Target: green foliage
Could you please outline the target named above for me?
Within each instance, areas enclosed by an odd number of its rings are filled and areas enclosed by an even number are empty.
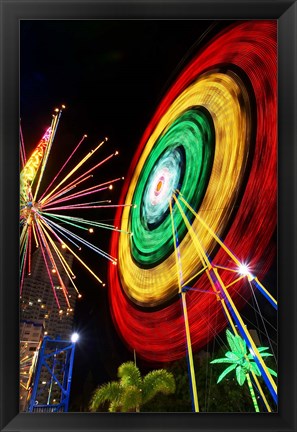
[[[143,382],[143,403],[147,402],[155,397],[158,392],[162,393],[166,395],[174,393],[176,388],[173,374],[168,372],[163,369],[155,370],[150,372],[144,377]]]
[[[250,378],[249,373],[253,373],[258,376],[261,376],[260,370],[254,360],[254,358],[251,353],[247,354],[247,349],[246,342],[238,335],[234,335],[227,329],[226,334],[227,340],[231,350],[225,353],[225,357],[223,358],[213,360],[210,364],[219,363],[231,363],[231,365],[220,374],[218,378],[217,383],[221,382],[225,376],[235,369],[237,382],[242,387],[247,378],[248,381],[249,389],[254,405],[255,411],[259,411],[258,404]],[[262,357],[268,357],[272,354],[264,352],[269,348],[265,347],[259,347],[258,350]],[[271,374],[277,376],[276,372],[269,368],[267,368]]]
[[[117,407],[119,407],[120,403],[123,393],[123,387],[117,382],[108,382],[110,383],[103,384],[100,388],[95,391],[93,395],[90,403],[90,407],[91,411],[96,411],[97,407],[101,405],[106,402],[112,403],[110,407],[110,411],[115,411]]]
[[[217,376],[215,373],[214,368],[210,366],[210,360],[207,356],[202,360],[198,354],[194,354],[194,359],[197,392],[200,412],[225,413],[245,413],[254,412],[254,406],[251,402],[251,394],[247,385],[242,386],[237,382],[235,370],[237,366],[236,362],[230,362],[230,358],[224,357],[226,351],[222,348],[215,352],[215,356],[224,358],[214,360],[213,363],[222,363],[223,371],[232,366],[234,375],[227,373],[217,386]],[[176,385],[176,389],[175,393],[167,396],[162,394],[143,405],[142,411],[149,412],[192,412],[192,405],[188,369],[187,360],[184,358],[165,366],[168,372],[169,370],[174,376]],[[258,375],[264,393],[273,411],[275,406],[274,402],[264,382],[262,377]],[[266,361],[267,367],[275,368],[274,358],[269,356]],[[265,411],[265,405],[260,397],[258,403],[261,411]],[[258,366],[253,361],[252,365]],[[226,364],[226,369],[223,365]]]
[[[121,365],[118,369],[118,376],[120,379],[121,384],[125,387],[132,386],[139,388],[141,387],[141,382],[142,380],[141,375],[139,370],[131,360],[130,362],[126,362]]]
[[[167,371],[171,372],[174,377],[175,381],[175,394],[159,394],[158,398],[154,398],[146,402],[142,407],[142,411],[149,412],[191,412],[191,400],[189,390],[187,369],[187,365],[185,359],[181,359],[181,360],[170,364],[166,366]]]
[[[237,383],[236,378],[228,378],[217,385],[216,379],[210,366],[208,357],[203,360],[197,355],[194,355],[195,371],[199,405],[200,412],[212,412],[216,413],[223,412],[253,412],[253,408],[250,402],[250,394],[248,388],[242,387]],[[168,395],[161,394],[156,398],[143,405],[142,412],[192,412],[192,406],[187,361],[185,358],[166,366],[167,370],[173,373],[176,385],[176,390],[174,394]]]
[[[215,357],[222,357],[215,359],[211,363],[222,363],[220,374],[226,373],[222,378],[219,385],[217,385],[217,376],[214,369],[210,364],[208,356],[203,359],[196,354],[194,359],[196,382],[200,412],[226,413],[231,412],[243,413],[254,412],[254,407],[251,401],[251,394],[247,385],[240,385],[237,380],[235,371],[238,366],[233,356],[227,357],[224,350],[220,349],[215,353]],[[175,382],[175,393],[166,394],[167,389],[163,388],[164,393],[158,392],[157,397],[153,396],[158,387],[159,379],[157,371],[152,371],[145,376],[142,381],[146,385],[139,388],[143,390],[138,393],[127,386],[127,392],[123,398],[126,402],[121,405],[107,401],[93,410],[108,411],[134,411],[141,408],[141,412],[192,412],[192,405],[187,360],[184,358],[178,361],[165,365],[165,372],[171,374]],[[258,377],[264,393],[272,409],[276,406],[263,380],[250,352],[247,356],[250,361],[251,369]],[[261,357],[265,357],[265,362],[271,374],[275,374],[275,360],[267,351],[267,347],[258,347]],[[132,384],[132,376],[134,384],[140,375],[132,374],[125,382]],[[239,349],[237,340],[235,356],[239,357],[238,351],[244,351],[245,344],[241,344]],[[265,406],[260,398],[258,402],[261,411],[265,411]],[[131,373],[134,368],[134,362],[131,366]],[[119,377],[118,385],[123,377]],[[120,370],[129,370],[126,367]],[[166,382],[164,373],[164,383]]]
[[[141,388],[131,385],[129,386],[125,386],[120,400],[120,406],[119,404],[120,411],[125,412],[133,411],[138,410],[142,404],[142,392]]]
[[[246,373],[245,368],[239,365],[240,366],[236,367],[236,375],[237,381],[241,387],[244,383],[246,379]]]
[[[122,412],[139,411],[141,406],[155,397],[158,393],[162,393],[168,395],[175,392],[175,382],[173,374],[163,369],[150,371],[143,379],[139,370],[133,362],[126,362],[119,367],[118,372],[119,381],[114,381],[100,386],[93,394],[90,404],[90,411],[97,411],[101,406],[107,402],[109,403],[109,411],[112,412],[118,411]]]
[[[235,369],[234,364],[236,367],[236,377],[239,384],[241,387],[243,385],[249,372],[254,372],[258,376],[262,375],[261,374],[257,365],[254,361],[254,359],[251,353],[247,354],[247,349],[246,342],[238,335],[233,335],[230,330],[227,329],[226,334],[227,340],[230,347],[231,351],[226,352],[224,358],[216,359],[211,362],[211,364],[218,363],[231,363],[233,367],[228,367],[218,378],[217,383],[221,382],[224,377],[230,372]],[[259,347],[258,350],[262,357],[272,356],[272,354],[263,352],[269,348],[267,347]],[[269,372],[274,375],[277,376],[276,372],[268,368]]]
[[[217,383],[219,383],[229,372],[233,370],[237,367],[236,364],[233,364],[227,368],[219,377]]]

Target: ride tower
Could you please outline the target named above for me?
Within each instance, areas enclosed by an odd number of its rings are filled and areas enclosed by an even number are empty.
[[[37,363],[28,409],[29,412],[68,412],[70,396],[74,358],[76,343],[79,336],[75,333],[71,336],[71,341],[62,340],[59,338],[53,339],[47,336],[44,337],[39,353]],[[47,403],[39,403],[38,396],[40,393],[44,393],[44,387],[47,387]],[[47,377],[46,381],[42,380],[45,372]]]

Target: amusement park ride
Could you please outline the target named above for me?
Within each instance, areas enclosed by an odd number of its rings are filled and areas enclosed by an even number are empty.
[[[173,199],[182,216],[203,266],[199,273],[205,272],[209,280],[210,287],[216,295],[218,300],[221,304],[230,326],[235,336],[239,334],[244,340],[253,358],[257,365],[273,399],[276,405],[278,400],[276,384],[260,354],[237,308],[228,292],[228,288],[239,281],[246,277],[268,300],[273,307],[277,310],[277,302],[259,281],[255,276],[251,274],[247,266],[241,263],[231,251],[207,225],[202,219],[189,205],[178,191],[173,195]],[[223,267],[223,269],[240,275],[227,285],[225,285],[219,274],[220,266],[211,261],[203,249],[199,240],[193,230],[179,202],[178,198],[192,213],[231,259],[235,266],[230,268]],[[198,396],[197,392],[193,358],[192,351],[191,336],[188,318],[186,298],[186,294],[190,288],[184,283],[182,275],[182,259],[179,250],[177,231],[175,227],[171,201],[169,201],[169,205],[172,224],[172,230],[174,241],[179,288],[179,293],[181,297],[185,326],[187,349],[190,367],[190,378],[192,398],[195,412],[199,412]],[[253,378],[269,413],[271,409],[264,394],[260,384],[254,372],[252,372]]]
[[[107,140],[106,138],[90,151],[72,168],[65,173],[74,154],[88,135],[84,135],[61,168],[46,188],[43,193],[39,194],[40,187],[47,167],[47,163],[64,105],[59,109],[55,109],[51,125],[47,130],[27,161],[22,132],[20,130],[21,144],[21,160],[23,168],[20,175],[20,253],[21,257],[20,278],[20,295],[22,296],[25,275],[30,277],[32,268],[32,254],[38,247],[41,252],[48,279],[60,316],[65,312],[62,307],[55,289],[55,284],[58,283],[63,295],[64,304],[72,311],[69,299],[71,295],[68,291],[64,280],[66,275],[76,292],[78,300],[82,297],[74,281],[75,275],[60,249],[67,250],[102,286],[106,286],[98,275],[82,260],[78,253],[84,247],[107,259],[116,265],[116,259],[98,247],[77,234],[77,230],[92,234],[95,227],[110,230],[118,229],[112,225],[78,217],[77,213],[85,209],[99,209],[105,207],[113,207],[110,200],[81,202],[81,198],[104,191],[112,189],[114,183],[124,179],[122,177],[82,189],[84,183],[93,179],[92,172],[117,155],[117,151],[77,176],[77,171],[96,153]],[[27,364],[30,359],[21,355],[20,370],[24,372],[28,378],[25,384],[20,375],[20,382],[22,387],[29,392],[29,400],[28,411],[33,412],[63,412],[68,411],[69,400],[74,354],[76,340],[69,341],[56,337],[44,336],[41,345],[36,351],[39,360],[33,362],[33,355],[29,370]],[[57,403],[50,402],[50,396],[47,404],[38,404],[38,391],[41,373],[47,370],[50,381],[50,395],[53,381],[61,391]],[[62,173],[62,180],[56,181]],[[68,180],[76,174],[75,180]],[[68,214],[75,211],[75,215]],[[60,371],[58,376],[56,370]]]
[[[102,281],[72,249],[85,246],[109,260],[109,304],[119,333],[131,350],[135,350],[140,358],[153,362],[170,362],[188,355],[193,411],[200,412],[192,352],[206,345],[210,339],[229,326],[233,336],[241,338],[248,349],[243,360],[257,364],[251,371],[253,384],[262,398],[268,412],[273,412],[257,377],[261,375],[274,403],[278,402],[277,385],[263,359],[264,355],[254,342],[240,312],[255,289],[277,310],[277,302],[260,281],[270,269],[276,254],[275,235],[277,216],[276,207],[277,191],[276,23],[265,21],[236,23],[227,28],[194,57],[165,96],[143,136],[130,167],[117,206],[95,201],[73,204],[72,201],[112,187],[113,183],[123,179],[119,178],[75,192],[75,188],[92,178],[92,172],[119,153],[114,153],[68,183],[68,179],[105,143],[105,138],[54,186],[52,186],[86,136],[79,143],[43,194],[38,198],[39,189],[62,110],[58,109],[49,128],[27,163],[23,144],[20,158],[24,166],[21,176],[21,206],[20,213],[21,235],[21,291],[26,270],[30,274],[32,243],[41,248],[49,280],[55,294],[51,273],[56,272],[66,300],[68,294],[55,262],[59,260],[79,296],[79,292],[73,281],[74,276],[55,243],[66,249],[103,285]],[[54,212],[101,208],[116,207],[115,220],[120,221],[119,227]],[[86,231],[98,227],[112,230],[109,254],[71,231],[73,227]],[[70,382],[74,351],[69,344],[66,366]],[[39,365],[45,364],[46,355],[42,353]],[[68,402],[63,399],[63,409],[68,410]],[[265,62],[258,61],[265,51]],[[29,407],[34,408],[35,393]],[[32,190],[34,178],[37,186]],[[248,298],[240,299],[245,292]],[[211,323],[218,317],[216,326]]]
[[[53,339],[47,336],[44,337],[38,354],[38,360],[35,371],[33,384],[30,392],[28,410],[30,412],[68,412],[73,368],[74,358],[76,343],[78,340],[78,334],[74,332],[71,337],[71,341],[60,340],[59,338]],[[42,404],[38,403],[38,391],[42,370],[48,370],[50,378],[47,404]],[[59,397],[57,403],[51,402],[51,395],[53,384],[54,382],[59,389]],[[58,370],[59,376],[56,371],[56,370]]]
[[[115,207],[110,200],[86,202],[82,203],[80,201],[72,202],[106,190],[111,190],[114,183],[124,179],[123,177],[110,180],[75,192],[85,182],[94,178],[92,173],[119,153],[116,151],[72,180],[68,181],[89,159],[93,157],[107,140],[106,138],[84,156],[75,167],[64,173],[73,156],[88,135],[84,135],[61,168],[41,195],[38,195],[41,183],[46,169],[49,156],[64,105],[60,109],[56,108],[51,125],[46,132],[28,160],[26,160],[24,144],[21,132],[21,159],[23,167],[20,176],[20,227],[21,279],[20,290],[21,294],[26,271],[30,276],[31,270],[31,258],[35,243],[36,248],[40,247],[46,267],[47,273],[58,308],[62,312],[55,290],[52,276],[53,272],[58,279],[68,306],[70,307],[67,290],[59,272],[56,262],[59,261],[80,298],[80,293],[74,282],[75,276],[58,248],[57,244],[68,251],[101,285],[105,285],[101,279],[87,265],[74,250],[81,251],[82,245],[115,264],[116,259],[72,231],[73,227],[84,232],[92,233],[95,227],[111,230],[117,230],[115,226],[70,215],[65,213],[73,212],[77,213],[85,209],[98,209],[108,207]],[[56,186],[52,185],[62,173],[62,178]]]

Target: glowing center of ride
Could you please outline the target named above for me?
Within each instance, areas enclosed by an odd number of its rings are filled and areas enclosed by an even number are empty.
[[[37,213],[40,211],[40,203],[32,201],[28,201],[26,204],[26,205],[21,211],[21,218],[26,219],[27,225],[31,225],[33,223]]]
[[[171,185],[171,177],[172,177],[168,169],[164,167],[161,171],[156,173],[156,176],[152,183],[151,188],[149,192],[149,198],[152,205],[154,206],[161,202],[165,197],[166,196]]]
[[[213,163],[214,147],[214,130],[212,120],[207,110],[203,110],[198,107],[184,112],[174,120],[166,130],[159,131],[158,137],[139,169],[140,173],[131,188],[129,200],[137,205],[126,219],[130,224],[129,228],[133,233],[131,240],[131,252],[134,262],[146,268],[151,268],[160,263],[174,251],[174,245],[172,237],[172,225],[169,208],[169,204],[177,190],[187,197],[189,203],[197,210],[201,203],[207,186]],[[176,225],[180,242],[186,234],[187,230],[180,213],[174,209]],[[191,222],[191,214],[187,217]]]
[[[176,148],[172,148],[163,154],[152,168],[142,199],[142,208],[144,220],[148,225],[150,227],[161,222],[165,216],[168,210],[168,203],[171,198],[173,191],[179,186],[182,169],[182,153]]]
[[[159,194],[160,191],[163,185],[164,180],[163,176],[159,181],[156,188],[155,194]]]

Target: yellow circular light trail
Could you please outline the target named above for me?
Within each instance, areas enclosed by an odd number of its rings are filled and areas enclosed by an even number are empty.
[[[224,232],[226,221],[228,221],[233,210],[244,175],[250,144],[251,121],[250,104],[247,92],[240,78],[234,73],[230,71],[224,74],[214,71],[203,75],[179,95],[162,118],[147,142],[134,173],[126,197],[126,204],[132,204],[134,190],[144,164],[156,142],[182,113],[193,107],[203,107],[208,110],[214,122],[215,134],[215,150],[213,166],[208,186],[199,211],[204,220],[219,236]],[[173,297],[178,291],[176,272],[176,263],[174,252],[164,261],[152,268],[147,269],[139,267],[132,258],[130,244],[131,240],[128,236],[120,235],[119,242],[119,273],[122,285],[129,298],[135,303],[145,306],[155,306]],[[180,252],[183,257],[183,273],[184,281],[188,279],[201,268],[203,268],[188,233],[180,246]],[[192,226],[205,251],[210,255],[216,243],[212,236],[201,227],[195,219]],[[125,207],[123,211],[121,230],[126,231],[131,231],[129,224],[129,213],[132,209]]]

